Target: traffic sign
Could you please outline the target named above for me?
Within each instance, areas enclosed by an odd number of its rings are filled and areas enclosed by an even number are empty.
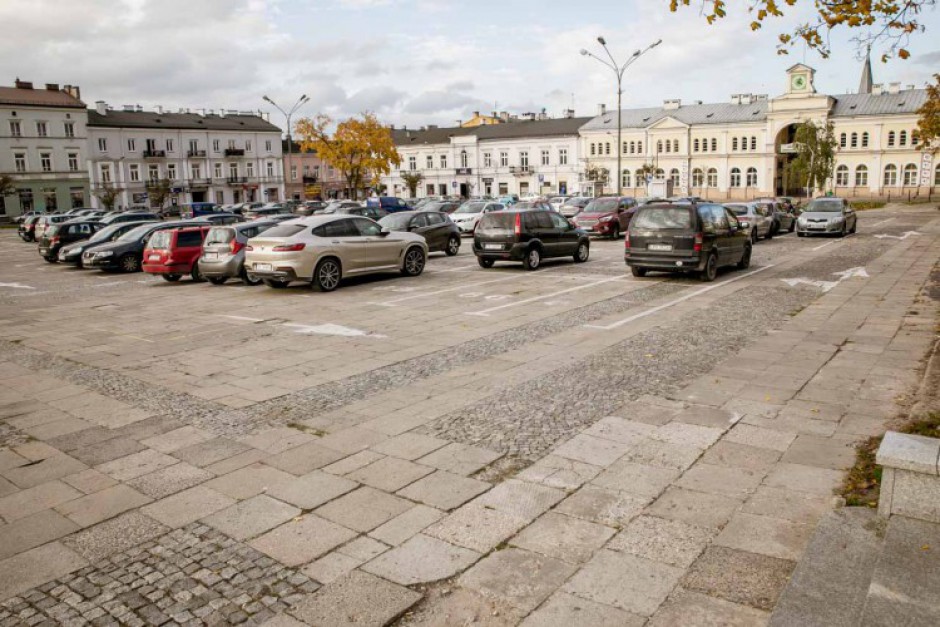
[[[456,188],[457,187],[457,183],[456,181],[452,181],[452,185],[451,183],[452,188]]]
[[[545,178],[544,174],[539,174],[538,177],[539,182],[544,182]]]

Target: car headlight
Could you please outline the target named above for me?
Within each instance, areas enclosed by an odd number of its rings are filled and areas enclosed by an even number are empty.
[[[613,217],[611,216],[605,216],[601,218],[600,218],[599,222],[607,222],[611,221]]]
[[[749,222],[745,221],[740,221],[740,223],[741,227],[745,228],[749,228]]]
[[[99,257],[108,257],[113,256],[113,252],[111,251],[101,251],[103,252],[99,252],[94,256]]]
[[[840,216],[838,216],[830,219],[830,222],[837,223],[844,221],[844,217]]]

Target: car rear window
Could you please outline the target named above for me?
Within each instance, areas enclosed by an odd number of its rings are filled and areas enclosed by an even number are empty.
[[[301,224],[279,224],[264,232],[264,237],[290,237],[304,230],[305,225]]]
[[[170,247],[171,239],[171,235],[170,231],[157,231],[150,239],[148,245],[149,248],[154,249],[166,250]]]
[[[231,242],[235,237],[235,230],[231,228],[215,227],[208,232],[205,242],[207,245],[212,244],[226,244]]]
[[[687,207],[646,207],[637,213],[630,226],[637,229],[649,229],[653,230],[666,229],[681,229],[688,230],[692,229],[691,210]]]
[[[193,230],[191,231],[180,231],[177,233],[176,244],[176,248],[194,247],[201,246],[203,242],[203,230]]]
[[[739,216],[747,214],[749,208],[745,205],[730,204],[725,206],[734,213]]]
[[[391,230],[406,229],[414,215],[412,212],[400,212],[387,215],[379,220],[379,224]]]
[[[599,198],[601,199],[596,199],[587,204],[584,208],[584,213],[590,213],[595,212],[599,213],[606,212],[612,212],[618,207],[619,199],[615,198]]]
[[[479,234],[502,234],[514,232],[517,213],[498,212],[486,214],[481,218],[476,230]]]

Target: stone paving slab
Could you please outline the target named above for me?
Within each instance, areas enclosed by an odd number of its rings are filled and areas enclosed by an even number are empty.
[[[89,561],[93,563],[114,553],[125,551],[158,537],[169,531],[169,527],[137,511],[132,511],[85,529],[64,539],[62,543]]]
[[[305,623],[311,625],[328,625],[332,626],[351,625],[366,627],[382,627],[392,622],[420,599],[421,595],[408,589],[360,571],[353,572],[327,585],[317,592],[301,600],[290,613]]]
[[[254,548],[289,566],[298,566],[309,562],[323,555],[335,547],[356,537],[357,533],[311,514],[287,522],[256,538],[249,543]]]
[[[199,485],[165,498],[145,507],[141,511],[171,528],[182,527],[235,504],[235,500],[203,485]]]
[[[577,596],[616,607],[638,615],[649,616],[655,612],[679,581],[685,571],[681,569],[628,554],[604,550],[599,552],[565,584],[563,590]]]
[[[454,509],[490,488],[491,484],[443,470],[439,470],[411,484],[397,493],[402,496],[444,510]]]
[[[563,592],[557,592],[551,597],[539,608],[519,624],[523,627],[571,627],[575,625],[589,625],[593,627],[641,627],[647,622],[644,617],[626,612],[617,608],[574,596]]]
[[[101,491],[86,495],[55,507],[57,511],[83,527],[89,526],[107,519],[129,510],[146,505],[151,499],[127,486],[120,484]]]
[[[511,548],[494,552],[459,577],[458,584],[503,601],[526,612],[530,611],[539,605],[575,571],[577,567],[558,560],[520,549]]]
[[[550,512],[540,517],[510,540],[511,545],[576,564],[587,562],[615,533],[614,529],[598,524]]]
[[[701,558],[694,563],[682,581],[683,587],[715,597],[767,611],[772,610],[787,583],[795,564],[790,561],[723,547],[716,546],[707,549]]]
[[[0,599],[5,599],[56,578],[65,575],[85,566],[87,561],[79,555],[58,542],[51,542],[0,561]]]
[[[687,568],[695,561],[712,539],[715,531],[673,520],[669,520],[651,516],[642,516],[635,519],[607,545],[608,549],[630,553],[646,559],[663,563],[682,568]]]
[[[205,523],[238,540],[242,540],[256,536],[301,514],[300,510],[287,504],[264,495],[260,495],[217,511],[203,519]]]
[[[431,582],[449,578],[465,570],[482,556],[478,553],[423,534],[417,534],[403,544],[381,555],[362,566],[363,570],[398,584],[407,585]]]
[[[336,499],[317,509],[317,514],[338,524],[362,533],[366,533],[396,517],[411,508],[412,504],[405,500],[368,487],[362,487]]]
[[[424,530],[424,534],[482,553],[488,553],[528,524],[529,520],[488,507],[471,503],[463,506]]]
[[[31,515],[17,519],[9,524],[0,526],[0,560],[7,558],[27,550],[58,539],[79,529],[77,524],[51,509],[46,509]]]
[[[648,623],[648,627],[672,627],[693,621],[698,625],[712,625],[726,627],[762,627],[768,624],[769,614],[760,610],[679,588],[670,597]]]

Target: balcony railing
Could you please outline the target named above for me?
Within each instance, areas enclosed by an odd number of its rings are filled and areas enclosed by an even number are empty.
[[[187,157],[192,158],[206,158],[207,154],[206,150],[189,150],[187,153]]]
[[[526,175],[531,173],[531,169],[530,166],[525,166],[519,165],[521,166],[510,166],[509,170],[511,174],[520,175]]]
[[[245,149],[227,148],[224,151],[224,155],[228,157],[229,156],[245,156]]]
[[[242,176],[229,176],[226,180],[226,184],[233,185],[244,184],[248,182],[248,177]]]
[[[143,158],[166,158],[166,150],[143,150]]]

